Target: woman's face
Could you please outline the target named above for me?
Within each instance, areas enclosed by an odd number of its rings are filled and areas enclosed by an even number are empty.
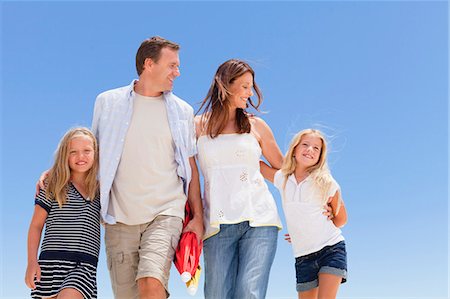
[[[229,89],[231,94],[229,99],[231,108],[238,108],[245,109],[247,106],[247,99],[253,95],[253,76],[250,72],[246,72],[241,76],[235,79],[230,85]]]

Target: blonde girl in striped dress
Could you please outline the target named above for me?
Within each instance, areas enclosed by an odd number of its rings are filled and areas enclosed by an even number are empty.
[[[60,142],[55,155],[55,161],[47,177],[45,190],[41,189],[35,200],[35,207],[28,234],[28,263],[25,276],[25,283],[31,290],[31,298],[97,298],[96,272],[100,245],[100,206],[97,177],[98,165],[98,146],[94,136],[89,129],[80,127],[69,130],[64,136]],[[45,231],[38,259],[38,249],[44,225]]]

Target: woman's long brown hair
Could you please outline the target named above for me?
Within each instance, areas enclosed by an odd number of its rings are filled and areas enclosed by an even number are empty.
[[[230,85],[238,78],[248,72],[252,74],[253,80],[253,88],[256,93],[258,100],[256,104],[249,97],[247,104],[251,106],[257,111],[263,99],[262,94],[255,81],[255,75],[254,71],[249,64],[244,61],[236,59],[230,59],[219,66],[217,70],[208,92],[199,109],[197,114],[203,109],[201,120],[202,130],[206,128],[206,134],[213,138],[217,137],[223,131],[230,116],[229,111],[230,103],[229,98],[231,94],[229,90]],[[249,113],[244,109],[237,108],[236,113],[236,125],[239,134],[246,133],[250,133],[251,129],[251,125],[249,119]]]

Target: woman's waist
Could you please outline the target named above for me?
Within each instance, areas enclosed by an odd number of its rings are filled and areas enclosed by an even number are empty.
[[[262,193],[256,196],[232,196],[224,194],[220,196],[205,197],[204,206],[205,204],[205,217],[208,223],[235,223],[252,219],[256,221],[268,222],[279,221],[278,210],[275,201],[269,191],[266,193]]]
[[[214,171],[212,172],[222,171],[226,172],[239,171],[243,169],[254,172],[260,172],[260,168],[259,159],[248,159],[250,160],[235,162],[237,161],[211,161],[213,160],[205,161],[201,161],[200,164],[201,169],[205,172],[209,172]]]

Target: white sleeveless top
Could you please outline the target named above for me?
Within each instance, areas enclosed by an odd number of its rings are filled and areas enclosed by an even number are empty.
[[[198,151],[198,158],[204,179],[204,194],[203,198],[204,210],[205,240],[220,231],[220,224],[234,224],[249,221],[250,226],[276,226],[280,229],[282,228],[275,202],[261,173],[259,163],[262,150],[257,140],[251,133],[241,134],[221,134],[213,139],[206,135],[200,136],[197,141]]]

